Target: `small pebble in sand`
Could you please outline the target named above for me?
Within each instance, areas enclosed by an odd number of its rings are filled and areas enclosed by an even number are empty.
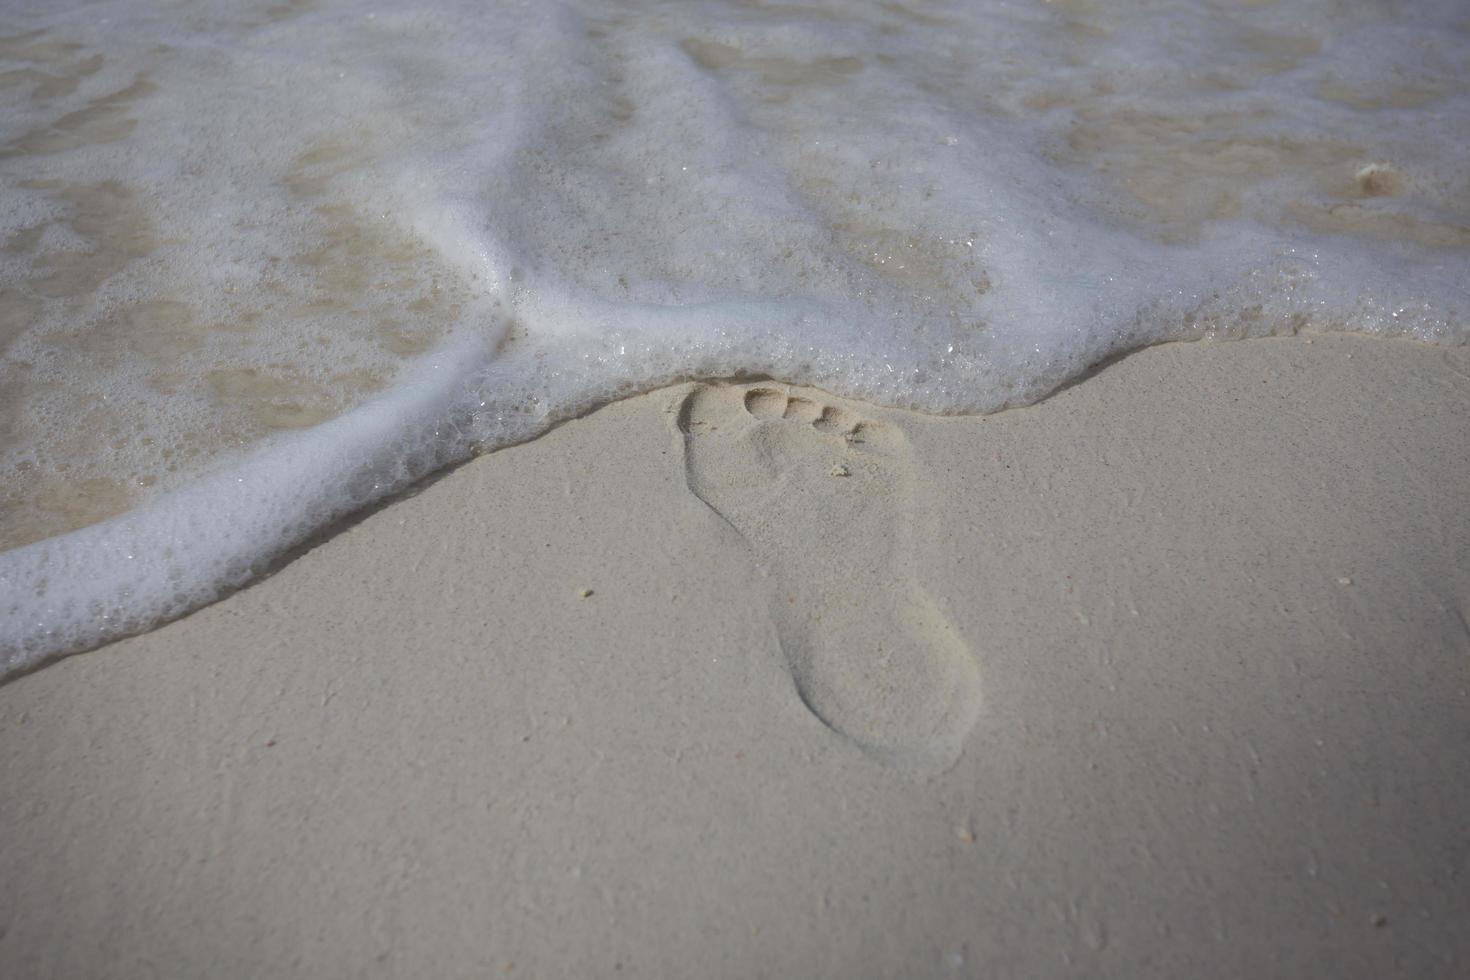
[[[1355,175],[1360,193],[1367,197],[1380,197],[1393,196],[1398,193],[1400,181],[1397,174],[1391,167],[1381,164],[1371,164],[1360,169]]]
[[[1386,926],[1388,922],[1387,917],[1380,913],[1375,913],[1370,918],[1371,925],[1375,928],[1382,928]]]
[[[829,474],[834,477],[847,477],[851,475],[849,468],[844,464],[839,463],[833,466]]]
[[[1342,586],[1349,586],[1353,584],[1353,579],[1344,576],[1337,579],[1338,584]]]
[[[959,840],[966,845],[975,843],[975,835],[967,826],[963,826],[956,829],[956,833]]]
[[[578,593],[580,598],[585,599],[589,598],[594,594],[594,590],[587,588],[582,588]]]

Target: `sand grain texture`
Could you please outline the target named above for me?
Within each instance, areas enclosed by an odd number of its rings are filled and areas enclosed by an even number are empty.
[[[353,526],[257,585],[156,632],[57,663],[0,690],[0,976],[257,976],[1463,976],[1469,968],[1470,746],[1470,362],[1466,352],[1344,336],[1156,348],[1128,358],[1035,407],[986,418],[935,419],[850,405],[903,442],[873,468],[838,439],[808,463],[808,432],[782,436],[790,400],[826,397],[769,385],[787,403],[740,420],[775,468],[731,471],[735,450],[690,463],[687,400],[736,390],[686,387],[633,399],[466,466]],[[884,703],[810,640],[809,621],[772,606],[785,582],[806,603],[840,604],[895,567],[971,665],[979,696],[962,726],[927,717],[945,749],[914,768],[871,751],[924,728],[875,713]],[[903,632],[868,604],[829,613],[844,642],[886,643]]]

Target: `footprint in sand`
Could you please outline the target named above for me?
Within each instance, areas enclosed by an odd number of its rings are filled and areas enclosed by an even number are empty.
[[[774,613],[780,642],[802,701],[828,727],[884,761],[930,769],[946,767],[956,759],[979,710],[979,675],[971,653],[915,577],[909,506],[915,471],[906,438],[895,426],[876,422],[818,392],[797,393],[767,382],[750,386],[699,385],[681,403],[677,420],[684,439],[688,487],[743,537],[774,585]]]

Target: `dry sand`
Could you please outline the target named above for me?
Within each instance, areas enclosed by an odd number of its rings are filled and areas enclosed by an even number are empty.
[[[0,977],[513,976],[890,977],[1466,976],[1470,952],[1470,352],[1341,336],[1156,348],[1123,360],[1038,406],[987,418],[935,419],[859,406],[779,385],[684,387],[632,399],[473,463],[367,517],[248,590],[158,631],[44,668],[0,690]]]

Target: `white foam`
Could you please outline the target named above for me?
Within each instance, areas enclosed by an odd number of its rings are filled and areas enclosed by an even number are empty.
[[[982,412],[1035,400],[1105,357],[1157,341],[1340,329],[1463,344],[1470,272],[1470,26],[1453,0],[1389,12],[1366,0],[1059,2],[562,3],[198,4],[165,15],[136,0],[59,11],[15,3],[0,48],[0,298],[0,511],[11,543],[80,527],[0,554],[0,675],[166,619],[240,584],[328,523],[474,450],[507,444],[611,398],[685,378],[766,374],[880,402],[938,412]]]

